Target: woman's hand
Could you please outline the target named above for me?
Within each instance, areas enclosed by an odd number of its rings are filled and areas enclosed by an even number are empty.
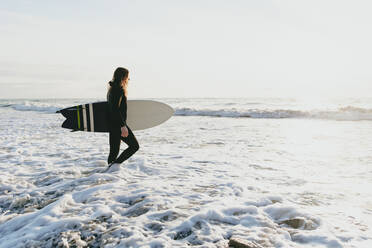
[[[128,136],[128,130],[126,126],[122,126],[124,127],[121,127],[121,136],[125,138],[126,137]]]

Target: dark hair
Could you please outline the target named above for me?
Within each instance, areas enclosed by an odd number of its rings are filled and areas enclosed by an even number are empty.
[[[114,86],[121,87],[121,82],[122,80],[127,78],[129,74],[129,73],[128,69],[122,67],[118,67],[114,72],[113,78],[109,83],[110,86]]]

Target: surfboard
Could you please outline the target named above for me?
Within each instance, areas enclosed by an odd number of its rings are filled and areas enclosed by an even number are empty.
[[[62,127],[76,131],[99,132],[109,132],[108,123],[108,102],[95,102],[69,107],[60,110],[56,112],[61,114],[67,119],[62,123]],[[150,100],[127,100],[127,125],[133,130],[141,130],[151,128],[160,125],[169,119],[174,113],[173,108],[166,104],[161,102]]]

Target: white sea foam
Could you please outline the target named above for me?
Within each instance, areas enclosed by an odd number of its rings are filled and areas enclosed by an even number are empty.
[[[103,133],[73,132],[60,128],[64,116],[35,111],[21,111],[5,107],[0,110],[0,247],[131,247],[226,247],[230,237],[238,237],[266,247],[370,247],[372,240],[372,198],[369,190],[372,186],[371,158],[372,142],[370,122],[346,122],[297,119],[208,118],[197,116],[175,116],[161,126],[135,133],[141,148],[133,157],[121,165],[115,165],[104,174],[108,152],[108,135]],[[76,103],[57,102],[50,105],[70,106]],[[177,105],[186,104],[178,100]]]

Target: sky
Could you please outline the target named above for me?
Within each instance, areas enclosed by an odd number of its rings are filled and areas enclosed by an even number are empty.
[[[0,98],[105,98],[108,82],[112,77],[113,71],[119,66],[128,68],[130,72],[129,98],[218,97],[286,97],[308,98],[315,97],[372,97],[372,14],[372,1],[310,0],[153,0],[0,0]]]

